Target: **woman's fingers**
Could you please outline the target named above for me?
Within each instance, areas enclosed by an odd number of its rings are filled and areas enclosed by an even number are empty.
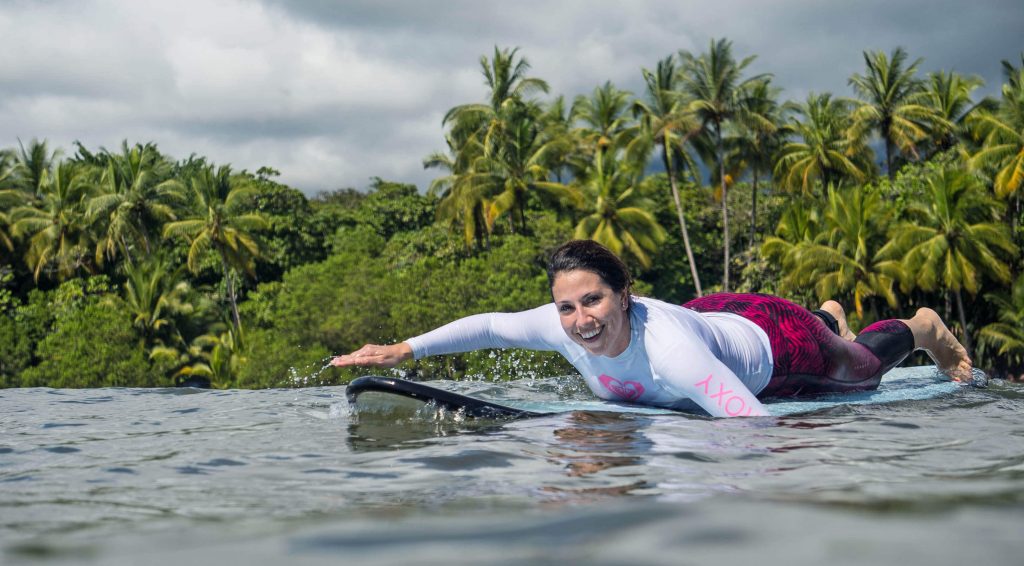
[[[337,367],[364,366],[393,367],[411,355],[411,349],[403,343],[387,346],[368,344],[350,354],[337,356],[330,361],[330,365]],[[405,354],[408,349],[408,356]]]

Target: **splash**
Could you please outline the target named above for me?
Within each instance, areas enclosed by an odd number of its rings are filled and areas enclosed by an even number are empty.
[[[309,364],[300,369],[294,366],[289,368],[288,373],[289,374],[288,381],[292,387],[298,388],[324,385],[324,380],[320,377],[328,368],[332,367],[330,361],[335,356],[328,356],[319,361],[320,369],[313,369],[319,364],[315,363]]]

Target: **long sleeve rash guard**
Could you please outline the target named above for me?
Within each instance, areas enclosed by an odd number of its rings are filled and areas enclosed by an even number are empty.
[[[630,315],[631,336],[628,348],[616,357],[593,355],[570,339],[562,329],[554,303],[518,313],[492,313],[469,316],[408,340],[415,358],[487,348],[505,348],[512,347],[559,352],[579,371],[594,394],[603,399],[672,408],[688,408],[694,402],[713,416],[756,416],[769,414],[756,396],[768,383],[773,370],[771,350],[767,334],[751,321],[730,313],[701,313],[650,298],[634,297]]]

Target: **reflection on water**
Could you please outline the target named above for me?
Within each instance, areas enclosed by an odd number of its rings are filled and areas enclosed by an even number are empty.
[[[556,441],[548,452],[550,459],[565,466],[569,476],[583,476],[618,467],[637,465],[642,462],[642,455],[650,445],[650,441],[643,437],[641,430],[644,424],[644,419],[622,414],[573,412],[566,419],[566,426],[553,430],[553,436]]]

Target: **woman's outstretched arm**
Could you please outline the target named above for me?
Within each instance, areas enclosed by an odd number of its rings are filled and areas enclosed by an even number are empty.
[[[362,366],[393,367],[406,360],[434,355],[464,352],[487,348],[499,348],[516,347],[537,350],[556,350],[558,341],[566,338],[559,324],[554,305],[550,303],[530,310],[514,313],[490,313],[474,315],[457,320],[427,333],[393,345],[368,344],[350,354],[337,356],[329,362],[336,367]]]

